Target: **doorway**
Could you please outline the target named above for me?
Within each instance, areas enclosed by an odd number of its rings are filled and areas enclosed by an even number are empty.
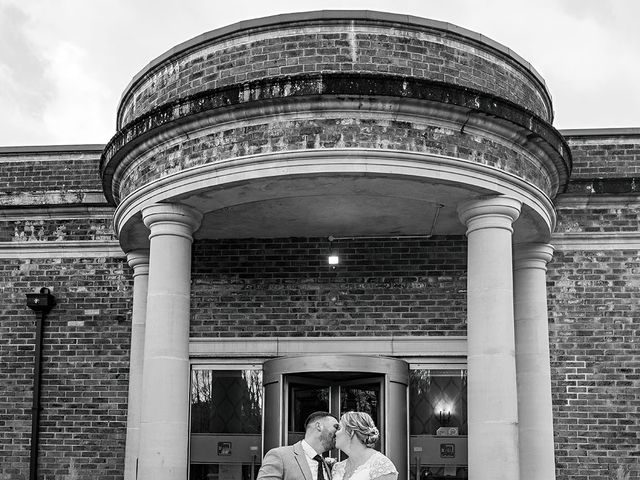
[[[338,417],[346,411],[364,411],[371,415],[380,431],[380,439],[376,447],[394,462],[402,478],[406,478],[408,467],[407,389],[409,374],[409,366],[405,361],[385,357],[356,355],[308,356],[284,357],[266,361],[263,366],[264,408],[264,421],[263,452],[278,446],[293,444],[304,437],[304,421],[310,413],[321,410],[330,412]],[[335,458],[340,458],[339,452],[333,451],[329,454]]]

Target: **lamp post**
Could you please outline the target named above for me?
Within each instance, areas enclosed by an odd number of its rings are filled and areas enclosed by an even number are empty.
[[[35,341],[34,374],[33,390],[32,417],[32,429],[30,450],[30,480],[37,480],[38,444],[40,397],[41,352],[42,350],[42,336],[44,320],[47,314],[56,305],[55,298],[47,287],[42,287],[39,293],[34,293],[26,294],[27,300],[27,306],[37,314]]]

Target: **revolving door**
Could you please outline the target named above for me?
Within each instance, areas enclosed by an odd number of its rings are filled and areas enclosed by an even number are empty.
[[[398,359],[352,355],[284,357],[266,361],[263,366],[264,406],[264,451],[277,446],[293,444],[304,437],[304,421],[309,414],[317,410],[329,411],[338,417],[346,411],[364,411],[371,415],[380,431],[380,439],[376,448],[386,454],[395,464],[402,478],[407,478],[408,431],[407,426],[407,391],[409,368],[407,363]],[[339,452],[333,451],[330,455],[339,459]]]

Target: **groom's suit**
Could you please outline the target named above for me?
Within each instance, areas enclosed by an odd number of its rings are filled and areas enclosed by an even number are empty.
[[[311,480],[313,479],[301,441],[293,445],[275,448],[267,452],[262,462],[262,465],[258,473],[257,480]],[[324,468],[325,478],[331,479],[329,468]]]

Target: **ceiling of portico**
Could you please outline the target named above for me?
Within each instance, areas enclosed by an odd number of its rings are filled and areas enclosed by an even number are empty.
[[[195,238],[247,238],[392,235],[464,234],[464,228],[457,219],[456,204],[470,196],[469,190],[452,185],[427,183],[414,180],[341,175],[332,177],[318,176],[295,178],[271,178],[198,193],[181,199],[181,201],[206,213]]]

